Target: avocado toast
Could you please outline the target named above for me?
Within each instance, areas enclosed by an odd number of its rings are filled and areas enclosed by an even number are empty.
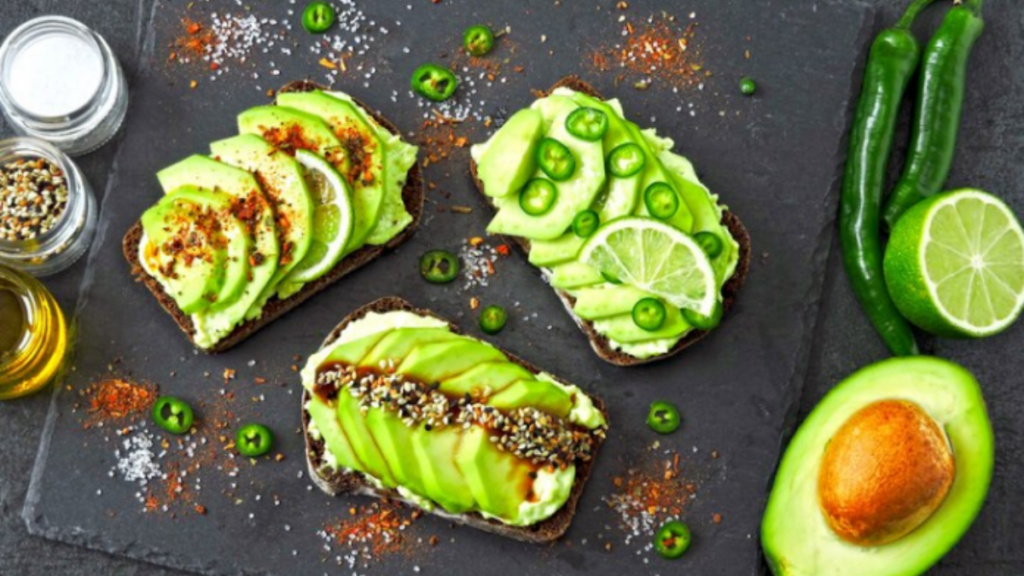
[[[507,236],[522,249],[550,283],[599,356],[609,363],[627,367],[673,356],[705,337],[725,312],[732,308],[749,270],[751,249],[749,235],[737,216],[720,205],[700,182],[688,161],[671,152],[671,140],[662,139],[626,120],[617,101],[603,101],[598,91],[577,77],[571,75],[558,82],[533,106],[517,113],[486,143],[474,146],[470,170],[477,188],[498,212],[487,230]],[[707,317],[685,318],[677,302],[638,288],[579,260],[585,246],[609,223],[622,229],[639,223],[691,250],[691,261],[698,259],[715,287],[705,287],[700,306]],[[646,192],[657,192],[675,189],[671,212],[654,216]],[[637,325],[637,303],[654,299],[662,323],[644,327]],[[611,159],[619,152],[633,151],[635,168],[614,174]],[[714,256],[697,254],[692,240],[701,234],[712,237],[718,251]],[[539,189],[530,200],[547,196],[554,199],[532,211],[526,195]],[[570,131],[571,116],[582,116],[581,109],[591,114]],[[491,146],[502,146],[510,152],[487,158]],[[567,176],[557,174],[558,162],[568,163]],[[537,166],[542,155],[548,155],[548,166]],[[579,233],[581,223],[590,224],[589,229]],[[540,149],[551,140],[557,141],[546,149]]]
[[[398,129],[367,106],[343,94],[326,92],[313,82],[293,82],[279,90],[277,105],[248,110],[238,117],[241,135],[211,144],[213,157],[193,156],[159,173],[167,195],[125,234],[122,249],[136,279],[144,284],[197,347],[209,353],[223,352],[330,285],[408,239],[417,228],[423,209],[423,182],[414,147],[401,141]],[[146,217],[152,230],[183,229],[204,250],[181,251],[177,238],[174,250],[150,248],[150,255],[162,251],[161,259],[147,265],[142,247],[147,238]],[[206,334],[204,315],[220,318],[217,332]],[[219,196],[220,207],[196,204],[197,196]],[[188,264],[175,263],[167,253],[182,252]],[[205,231],[194,223],[206,220],[211,224]],[[163,272],[176,276],[170,283]]]
[[[461,335],[452,324],[399,298],[382,298],[352,313],[329,334],[321,350],[312,356],[303,371],[302,416],[310,474],[316,484],[328,494],[353,493],[400,500],[456,522],[523,541],[542,543],[558,539],[568,528],[604,437],[607,419],[603,403],[510,354],[474,338]],[[502,419],[513,421],[525,414],[533,418],[538,430],[561,430],[545,448],[528,438],[522,437],[508,449]],[[423,402],[404,395],[414,390],[418,398],[434,398]],[[430,411],[438,402],[448,408]],[[379,394],[382,379],[390,383]]]

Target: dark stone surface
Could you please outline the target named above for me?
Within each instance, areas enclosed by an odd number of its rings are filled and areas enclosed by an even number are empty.
[[[767,346],[778,336],[764,291],[781,285],[770,267],[794,265],[770,243],[790,244],[780,239],[778,211],[764,210],[786,194],[739,186],[748,183],[742,169],[734,175],[722,167],[736,167],[736,156],[767,163],[768,157],[753,153],[779,133],[759,131],[756,123],[750,133],[762,135],[741,148],[731,147],[749,126],[740,121],[711,122],[709,109],[693,124],[668,118],[673,108],[657,105],[654,99],[599,82],[600,88],[626,99],[626,109],[641,118],[647,114],[644,104],[651,101],[651,114],[659,112],[658,126],[676,137],[710,182],[751,226],[757,250],[771,251],[767,260],[756,267],[751,280],[752,291],[744,295],[736,318],[726,325],[725,331],[679,360],[656,368],[623,372],[598,365],[591,357],[568,360],[556,351],[543,349],[543,343],[564,340],[583,351],[583,342],[548,293],[538,286],[525,263],[511,259],[504,262],[503,275],[525,278],[523,290],[514,293],[532,310],[551,320],[552,336],[542,333],[547,321],[520,327],[501,339],[501,343],[546,367],[590,386],[618,405],[614,418],[638,445],[641,399],[652,395],[677,397],[686,408],[690,423],[680,445],[708,448],[735,444],[737,435],[754,445],[768,425],[725,406],[736,404],[736,383],[759,377],[747,371],[728,381],[713,377],[717,372],[705,366],[712,357],[725,364],[739,333],[758,333],[763,355],[778,364],[769,364],[779,397],[760,400],[768,405],[793,407],[800,378],[781,377],[786,364],[800,366],[796,358],[771,358],[779,349]],[[942,343],[934,348],[937,353],[957,359],[976,372],[985,387],[999,442],[996,478],[988,505],[969,536],[931,574],[1019,574],[1024,568],[1024,557],[1015,546],[1024,530],[1016,510],[1020,510],[1022,401],[1015,379],[1020,371],[1020,327],[986,343]],[[1024,82],[1018,63],[1024,55],[1024,21],[1005,3],[988,6],[990,24],[975,56],[974,81],[969,93],[962,146],[951,184],[974,184],[1005,196],[1019,210],[1024,200],[1012,184],[1020,181],[1024,171],[1015,161],[1024,149],[1024,138],[1018,126],[1024,117],[1024,104],[1016,97]],[[46,574],[171,574],[163,569],[28,536],[20,517],[48,400],[45,394],[25,400],[0,404],[0,534],[0,573],[32,576]],[[734,3],[741,8],[693,2],[702,22],[713,28],[715,21],[743,23],[742,31],[718,36],[707,49],[715,51],[715,73],[728,78],[738,75],[735,43],[749,30],[753,37],[755,72],[764,89],[762,101],[755,104],[752,116],[793,115],[788,90],[811,91],[811,86],[785,86],[800,74],[787,72],[793,64],[806,73],[798,51],[809,45],[831,58],[831,70],[812,69],[819,81],[849,84],[849,77],[827,78],[827,72],[839,70],[850,49],[832,55],[826,51],[843,37],[839,18],[808,32],[806,23],[815,21],[808,8],[784,10],[791,18],[777,18],[781,10],[759,14],[769,3]],[[739,451],[722,451],[726,459],[694,515],[723,511],[727,520],[719,530],[702,525],[707,539],[694,549],[693,573],[753,573],[757,562],[755,545],[743,543],[749,535],[755,536],[764,492],[751,492],[748,487],[768,482],[760,466],[776,457],[775,446],[749,461]],[[833,247],[826,276],[818,267],[814,274],[825,276],[824,305],[813,340],[801,412],[807,410],[833,383],[861,365],[885,355],[850,295]],[[141,23],[148,16],[149,6],[131,2],[90,3],[6,2],[0,8],[0,34],[36,13],[59,12],[73,14],[102,32],[113,45],[127,69],[133,70]],[[369,270],[349,280],[362,287],[341,288],[320,297],[253,340],[253,349],[266,347],[274,331],[299,335],[287,343],[287,353],[308,353],[342,312],[380,293],[367,287],[368,279],[383,278],[381,271]],[[120,167],[113,192],[124,196],[140,189],[124,172],[151,179],[152,171],[168,158],[199,150],[214,135],[226,135],[230,121],[227,117],[196,128],[196,134],[181,134],[181,140],[165,144],[151,165]],[[454,13],[457,29],[471,20],[522,21],[522,16],[500,15],[494,10],[460,8],[435,15],[417,2],[415,17],[403,17],[407,26],[435,30],[427,36],[434,40],[424,50],[435,50],[438,38],[453,36],[436,28],[454,28],[443,20]],[[128,308],[154,317],[150,327],[161,334],[160,343],[175,360],[188,350],[151,304],[130,287],[122,295],[138,306]],[[388,264],[408,269],[417,251],[438,241],[429,231],[460,225],[455,235],[461,237],[465,222],[452,215],[440,215],[429,221],[412,246],[391,257]],[[527,87],[542,88],[562,74],[528,59],[530,79],[509,86],[512,108],[528,101]],[[99,195],[103,195],[117,144],[113,144],[80,161]],[[399,292],[449,315],[465,309],[465,296],[444,295],[426,298],[417,284],[403,284]],[[594,564],[591,551],[557,549],[540,554],[548,566],[572,570]],[[69,310],[73,305],[84,267],[83,263],[46,283]],[[613,380],[625,376],[642,381],[670,371],[689,383],[670,393],[649,383],[625,390]],[[385,96],[356,87],[351,92],[378,105],[408,130],[416,126],[410,116],[397,109],[408,101],[401,95],[399,105],[389,104]],[[435,178],[461,203],[480,208],[464,178]],[[259,99],[255,93],[228,91],[226,84],[206,94],[230,95],[234,101],[224,108],[230,115]],[[487,551],[522,551],[515,545],[498,543],[459,530],[460,548],[469,541]],[[324,506],[338,508],[338,502],[326,504],[320,495],[299,496],[288,505],[322,514]],[[786,41],[768,37],[785,34],[779,22],[806,35],[791,40],[793,52],[773,54],[771,47],[786,47]],[[507,305],[514,301],[508,290],[521,285],[503,283],[483,295]],[[101,267],[98,276],[121,272],[112,256],[119,233],[112,231],[105,254],[112,267]],[[394,78],[403,79],[413,63],[393,52]],[[267,483],[298,466],[299,450],[290,438],[286,450],[295,457]],[[69,492],[48,497],[91,507],[85,494]],[[708,100],[730,111],[747,110],[730,96]],[[138,346],[128,347],[146,368],[160,364]],[[111,534],[131,532],[128,509],[121,520],[108,527]],[[241,366],[252,354],[244,349],[217,365]],[[112,486],[107,503],[121,502],[130,509],[132,500]],[[602,568],[614,568],[624,555],[597,556]],[[890,21],[896,11],[891,0],[875,0]],[[242,523],[229,531],[241,531],[241,539],[252,535],[254,526]],[[303,531],[304,551],[316,548],[313,536]],[[258,531],[278,525],[261,513]],[[587,23],[571,20],[565,30],[587,30]],[[143,102],[142,106],[168,114],[159,101]],[[545,26],[551,43],[559,22],[553,19]],[[785,270],[796,286],[808,280],[795,278],[801,270]],[[103,348],[104,339],[87,337],[88,346]],[[634,573],[639,565],[627,563],[616,568]],[[598,489],[590,489],[589,505],[596,505]],[[51,471],[51,475],[72,476],[72,470]],[[604,462],[605,477],[618,463]],[[206,360],[188,361],[190,372]],[[794,191],[789,201],[797,203],[799,195],[808,191]],[[518,32],[532,31],[525,22],[515,28]],[[591,526],[576,530],[576,536],[589,534]],[[91,466],[94,473],[108,466],[108,462]],[[109,459],[109,453],[100,450],[94,457]],[[526,564],[518,567],[520,573],[532,573]],[[198,551],[208,550],[209,543],[199,542]],[[130,114],[142,116],[136,102]],[[89,334],[101,334],[100,327],[93,325]],[[646,8],[634,2],[633,14]],[[526,342],[527,337],[541,342],[534,347]],[[752,365],[763,358],[742,358]],[[473,224],[482,231],[479,213]],[[518,563],[521,553],[506,556]],[[165,105],[177,106],[169,94]],[[743,421],[743,427],[722,422]],[[291,412],[279,422],[291,422]],[[613,2],[600,3],[607,11]],[[174,527],[168,522],[158,532]],[[137,197],[128,202],[146,204]],[[133,205],[122,210],[141,211]],[[609,444],[624,444],[621,437]],[[682,14],[692,7],[676,8]],[[374,82],[389,78],[382,74]]]

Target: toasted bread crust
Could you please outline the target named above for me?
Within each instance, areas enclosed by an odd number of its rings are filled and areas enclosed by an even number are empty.
[[[550,543],[561,537],[568,529],[574,516],[579,499],[592,472],[594,462],[603,443],[603,438],[597,438],[594,447],[592,460],[576,463],[576,479],[567,502],[550,518],[531,527],[514,527],[484,517],[476,513],[460,514],[456,515],[445,512],[438,507],[428,512],[460,524],[519,540],[534,543]],[[324,454],[326,447],[323,440],[314,440],[309,433],[310,416],[305,406],[310,396],[305,391],[302,398],[302,418],[308,468],[311,477],[316,485],[327,494],[334,495],[346,493],[372,496],[392,500],[400,500],[413,507],[419,507],[414,503],[406,501],[395,491],[377,488],[367,482],[361,474],[355,472],[335,471],[324,471]],[[327,346],[334,342],[348,325],[372,312],[383,312],[403,310],[448,321],[428,310],[418,309],[405,300],[395,297],[385,297],[364,306],[346,317],[327,337],[322,346]],[[501,350],[511,361],[534,373],[539,373],[540,369],[507,351]],[[591,396],[595,405],[608,420],[605,404],[598,398]],[[458,328],[449,322],[449,326],[453,332],[459,333]]]
[[[554,289],[572,318],[587,337],[594,351],[602,359],[617,366],[634,366],[648,363],[674,356],[705,338],[711,331],[693,330],[666,353],[643,359],[634,357],[614,349],[608,339],[597,332],[592,321],[580,318],[573,312],[574,298],[564,290]],[[744,284],[748,275],[751,258],[751,244],[749,234],[738,217],[729,210],[723,214],[722,222],[739,245],[739,260],[735,272],[723,287],[723,308],[726,313],[734,306],[740,290]],[[567,76],[553,85],[544,95],[548,95],[561,86],[596,98],[603,99],[602,95],[592,86],[576,76]],[[484,185],[480,179],[475,161],[471,160],[470,171],[475,184],[483,197],[493,206],[491,198],[484,193]],[[528,239],[511,236],[504,236],[507,241],[516,245],[528,256],[530,249],[530,243]]]
[[[414,234],[419,225],[423,213],[424,197],[423,176],[418,160],[409,171],[402,195],[406,208],[413,220],[405,229],[383,246],[365,246],[348,255],[324,276],[304,285],[302,289],[285,300],[281,300],[275,295],[264,305],[261,317],[243,323],[209,349],[201,349],[208,353],[218,353],[226,351],[344,277],[381,256],[386,250],[395,248]],[[184,313],[156,279],[145,272],[141,265],[139,251],[143,230],[140,222],[136,222],[123,238],[122,247],[124,255],[131,268],[131,274],[148,288],[164,310],[170,314],[180,328],[194,344],[195,329],[189,315]],[[287,84],[277,92],[304,92],[328,89],[313,82],[300,81]],[[400,135],[400,131],[384,117],[361,102],[355,101],[392,134]]]

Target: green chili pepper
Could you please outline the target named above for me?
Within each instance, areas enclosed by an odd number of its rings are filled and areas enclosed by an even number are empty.
[[[705,232],[698,232],[693,238],[706,254],[710,258],[715,258],[722,252],[723,246],[722,240],[715,234],[711,232],[703,231]]]
[[[962,5],[952,8],[926,47],[922,60],[911,142],[904,171],[883,209],[883,217],[888,228],[892,229],[905,211],[918,202],[943,190],[954,157],[965,89],[968,60],[974,45],[984,29],[982,14],[983,0],[969,0]]]
[[[608,170],[614,176],[620,178],[628,178],[636,174],[642,170],[645,164],[646,158],[643,150],[637,143],[626,143],[618,146],[611,151],[608,157]]]
[[[436,249],[428,251],[422,255],[419,263],[421,275],[426,281],[436,284],[443,284],[451,282],[458,276],[460,269],[460,265],[458,257],[448,251]]]
[[[152,410],[152,416],[156,424],[165,430],[173,434],[181,435],[190,431],[194,421],[194,413],[190,405],[181,399],[169,396],[161,396],[154,404]]]
[[[664,558],[669,559],[676,559],[682,556],[689,548],[691,541],[691,533],[687,525],[677,520],[673,520],[666,523],[658,530],[655,537],[654,546],[657,553]]]
[[[533,216],[539,216],[545,214],[553,207],[558,195],[556,187],[551,181],[541,178],[534,178],[528,182],[520,192],[519,199],[519,203],[522,210],[527,214]]]
[[[270,429],[261,424],[251,423],[240,428],[236,436],[236,448],[242,456],[254,458],[261,456],[267,453],[272,449],[274,437]]]
[[[481,329],[484,333],[493,335],[501,331],[505,326],[507,322],[507,312],[503,307],[496,305],[492,305],[483,309],[480,316],[479,323]]]
[[[663,182],[656,182],[648,186],[644,193],[644,199],[645,205],[649,213],[654,217],[661,220],[665,220],[672,217],[678,211],[679,205],[679,199],[674,189],[669,185]]]
[[[663,401],[656,401],[651,404],[646,422],[649,427],[654,431],[660,434],[670,434],[679,428],[681,421],[681,417],[679,411],[673,404]]]
[[[840,200],[839,230],[844,262],[853,290],[876,329],[893,353],[899,356],[918,354],[918,349],[911,327],[900,314],[888,293],[884,280],[882,263],[883,253],[879,230],[881,198],[901,100],[918,63],[920,47],[909,29],[918,14],[935,0],[915,0],[895,27],[882,31],[873,42],[865,69],[862,90],[851,132],[845,178]]]
[[[576,168],[576,160],[569,148],[554,138],[544,137],[537,148],[537,161],[540,168],[548,177],[557,182],[565,181],[572,176]]]
[[[724,314],[724,308],[721,302],[718,302],[710,315],[706,316],[690,309],[682,309],[682,314],[685,321],[691,326],[699,330],[707,331],[716,328],[720,323]]]
[[[445,101],[453,95],[458,85],[458,79],[451,70],[434,64],[425,64],[416,69],[411,79],[411,87],[417,93],[433,101]]]
[[[600,227],[600,216],[596,211],[588,209],[580,212],[575,216],[572,225],[572,229],[575,235],[581,238],[588,238]]]
[[[634,306],[632,310],[632,318],[634,323],[643,330],[648,331],[655,331],[661,328],[664,324],[667,314],[665,307],[660,300],[651,297],[647,297],[639,300]]]
[[[570,113],[566,120],[565,125],[566,130],[575,137],[588,141],[597,141],[602,139],[608,128],[608,120],[607,115],[603,112],[594,108],[585,107],[581,107]]]
[[[335,12],[333,7],[325,1],[313,1],[304,10],[302,16],[302,25],[310,34],[321,34],[327,31],[333,24],[335,20]]]
[[[493,49],[495,37],[493,32],[488,26],[482,25],[475,25],[468,28],[464,33],[464,47],[469,54],[476,57],[481,57],[486,55]]]

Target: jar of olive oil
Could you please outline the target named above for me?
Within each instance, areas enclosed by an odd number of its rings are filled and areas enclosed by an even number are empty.
[[[63,314],[54,298],[38,280],[20,271],[0,265],[0,400],[15,398],[36,392],[53,380],[62,367],[68,344],[67,326]]]

